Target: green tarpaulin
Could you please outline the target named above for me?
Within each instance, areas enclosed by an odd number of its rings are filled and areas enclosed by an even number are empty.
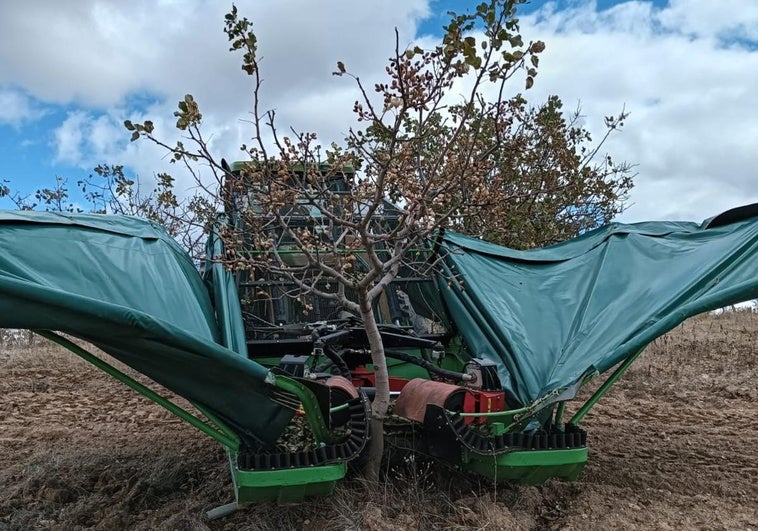
[[[449,274],[439,282],[449,312],[472,354],[498,362],[504,387],[522,404],[528,404],[554,390],[570,386],[591,371],[605,371],[695,313],[758,297],[758,208],[746,207],[720,216],[704,225],[680,222],[652,222],[627,225],[613,224],[544,250],[516,251],[452,233],[445,234],[441,248]],[[219,264],[208,264],[204,281],[185,252],[156,224],[129,217],[0,211],[0,327],[59,330],[88,341],[161,384],[187,398],[225,422],[248,444],[271,442],[280,435],[293,412],[272,401],[268,370],[246,358],[240,311],[234,282]],[[219,240],[211,237],[208,249],[211,256],[221,252]]]
[[[498,362],[504,387],[522,404],[529,404],[553,390],[567,387],[592,371],[605,371],[694,314],[758,297],[758,208],[749,205],[700,224],[683,222],[649,222],[633,224],[611,224],[564,243],[542,249],[516,251],[453,233],[445,233],[442,247],[449,274],[440,287],[454,321],[473,355]],[[447,288],[451,274],[456,278]]]
[[[169,389],[189,399],[219,418],[250,444],[272,442],[281,432],[293,413],[271,401],[272,386],[264,383],[269,371],[244,357],[244,340],[239,341],[239,323],[227,324],[224,335],[220,333],[207,288],[189,257],[158,225],[130,217],[23,212],[0,212],[0,327],[59,330],[88,341]],[[210,267],[207,280],[229,290],[218,297],[219,316],[222,321],[238,319],[239,309],[233,289],[221,268]],[[238,350],[229,350],[218,342]]]

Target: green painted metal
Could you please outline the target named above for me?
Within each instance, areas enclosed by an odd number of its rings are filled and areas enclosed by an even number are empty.
[[[492,422],[490,425],[491,434],[494,435],[500,435],[506,433],[505,428],[505,424],[501,422]]]
[[[280,375],[275,375],[273,384],[278,388],[296,395],[301,402],[306,418],[315,438],[319,442],[331,442],[332,438],[330,434],[316,398],[312,392],[302,384],[290,378]]]
[[[464,418],[469,417],[477,418],[480,417],[485,419],[491,434],[495,435],[501,433],[507,433],[522,423],[516,421],[516,417],[530,410],[527,408],[519,408],[519,409],[478,413],[466,413],[447,411],[448,415],[457,415]]]
[[[626,371],[640,354],[643,352],[644,348],[639,350],[634,354],[622,362],[619,366],[580,408],[569,421],[570,424],[577,425],[584,417],[587,413],[600,399],[610,388]]]
[[[334,413],[349,409],[349,405],[350,404],[346,403],[329,409],[330,413]]]
[[[205,408],[197,404],[193,403],[193,406],[205,416],[218,430],[229,438],[237,441],[237,446],[230,450],[237,450],[240,444],[238,436],[227,426],[220,419]]]
[[[429,373],[423,368],[417,365],[400,360],[388,359],[387,362],[388,367],[387,368],[390,376],[409,379],[420,378],[429,379]],[[368,365],[367,368],[373,370],[373,365]]]
[[[37,334],[62,346],[147,398],[166,409],[170,412],[217,441],[230,450],[236,451],[239,447],[240,442],[236,435],[227,427],[217,419],[204,412],[214,424],[214,426],[209,425],[198,418],[116,368],[65,338],[51,331],[41,330],[34,330]]]
[[[566,403],[565,401],[559,403],[555,414],[554,424],[557,426],[561,426],[562,424],[563,414],[564,416]]]
[[[456,413],[462,417],[487,417],[491,419],[507,419],[521,413],[525,412],[529,410],[529,408],[519,408],[519,409],[499,411],[485,412],[477,413],[479,412],[465,413]],[[451,414],[457,414],[454,412],[448,412]]]
[[[586,464],[589,450],[586,448],[550,450],[534,450],[518,451],[492,456],[486,456],[465,451],[463,457],[463,468],[478,473],[494,480],[499,483],[516,483],[526,485],[538,485],[551,478],[556,478],[568,481],[576,480],[583,470]]]
[[[331,494],[334,490],[337,481],[343,478],[347,471],[347,463],[299,468],[255,471],[240,470],[236,465],[236,453],[229,452],[229,458],[235,492],[236,502],[241,505],[245,504],[266,502],[289,503],[299,502],[310,496]]]

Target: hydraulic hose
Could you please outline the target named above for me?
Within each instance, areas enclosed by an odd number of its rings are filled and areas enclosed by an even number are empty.
[[[434,374],[446,379],[454,381],[469,381],[473,379],[472,375],[446,369],[439,367],[432,362],[425,359],[416,357],[401,351],[393,350],[385,350],[385,355],[389,357],[417,365]]]

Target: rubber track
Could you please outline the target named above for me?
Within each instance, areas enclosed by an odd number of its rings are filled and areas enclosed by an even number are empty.
[[[364,448],[369,437],[368,422],[368,407],[366,401],[359,397],[349,401],[348,410],[350,417],[347,424],[351,432],[347,439],[339,443],[327,445],[310,451],[269,453],[257,453],[241,450],[238,455],[237,462],[238,468],[242,470],[271,470],[317,466],[352,460],[360,454]]]
[[[475,453],[485,455],[495,455],[514,451],[527,450],[538,450],[569,449],[586,447],[587,439],[586,432],[580,428],[571,424],[566,424],[564,432],[558,431],[543,433],[535,433],[513,432],[497,435],[488,435],[470,427],[465,422],[463,417],[456,413],[451,415],[441,408],[431,405],[427,407],[424,425],[439,429],[444,427],[465,448]]]

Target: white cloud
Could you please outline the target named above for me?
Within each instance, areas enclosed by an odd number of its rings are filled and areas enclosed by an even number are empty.
[[[56,155],[56,161],[62,163],[76,165],[82,162],[84,155],[83,151],[85,148],[85,136],[90,128],[90,117],[84,111],[76,111],[70,113],[59,128],[54,131],[54,144]]]
[[[34,103],[30,97],[23,92],[10,88],[4,88],[0,85],[0,124],[8,124],[12,126],[17,127],[25,122],[37,120],[43,116],[44,112],[39,106]]]
[[[196,0],[184,2],[156,2],[145,0],[125,3],[114,0],[85,0],[69,5],[52,0],[33,0],[25,4],[2,3],[0,12],[0,83],[9,80],[22,84],[35,96],[46,101],[75,102],[85,105],[109,106],[119,103],[129,92],[148,91],[174,99],[190,91],[201,101],[218,108],[237,111],[248,87],[247,81],[239,70],[238,58],[227,52],[228,44],[222,32],[223,16],[229,5]],[[393,28],[397,26],[403,38],[409,41],[415,36],[416,21],[427,11],[425,0],[371,2],[290,0],[286,2],[249,0],[237,2],[240,13],[254,21],[266,77],[264,91],[271,103],[282,103],[318,91],[327,91],[339,86],[329,75],[338,59],[366,74],[379,69],[391,49]]]
[[[668,30],[701,37],[712,37],[730,40],[736,38],[754,40],[758,39],[758,3],[741,0],[721,0],[717,2],[710,0],[672,0],[667,9],[663,10],[658,18],[661,24]]]
[[[122,124],[125,114],[124,109],[116,109],[108,113],[100,114],[79,110],[69,112],[61,125],[54,130],[52,136],[52,145],[55,155],[55,162],[68,165],[78,166],[89,171],[96,165],[103,162],[119,163],[114,157],[121,157],[128,151],[127,134]]]
[[[629,209],[621,218],[627,221],[661,218],[701,219],[738,204],[758,200],[755,170],[758,164],[758,108],[754,100],[758,90],[758,3],[741,1],[673,0],[662,9],[647,1],[627,1],[600,12],[592,1],[573,1],[566,10],[549,3],[533,15],[520,17],[525,40],[541,39],[547,43],[536,85],[527,95],[536,104],[550,94],[559,94],[569,109],[581,101],[587,126],[599,136],[603,116],[625,109],[631,112],[625,131],[612,137],[606,147],[615,159],[636,163],[638,174]],[[129,143],[122,121],[152,119],[160,135],[171,144],[176,138],[172,113],[176,103],[187,92],[194,94],[203,109],[205,129],[218,153],[232,160],[240,156],[239,145],[251,141],[249,80],[239,69],[239,58],[227,51],[228,44],[221,30],[226,5],[204,2],[85,0],[75,3],[35,0],[22,4],[0,3],[0,85],[19,87],[42,102],[71,104],[85,110],[71,112],[53,135],[58,161],[89,168],[101,162],[124,163],[143,176],[169,169],[188,187],[178,168],[169,165],[162,150],[146,142]],[[254,21],[263,60],[263,106],[276,111],[281,129],[319,130],[323,141],[342,137],[353,120],[351,110],[356,93],[349,79],[329,75],[339,59],[370,85],[383,74],[383,66],[394,45],[393,27],[398,26],[403,46],[417,38],[417,23],[428,11],[427,0],[373,2],[289,0],[238,0],[239,12]],[[125,103],[135,93],[157,98],[149,107],[136,111]],[[520,91],[523,85],[515,81],[511,90]],[[0,122],[7,108],[0,105]]]
[[[598,136],[602,129],[602,117],[620,111],[623,105],[631,114],[624,131],[610,140],[606,147],[616,158],[636,163],[638,174],[629,209],[620,219],[627,221],[662,218],[700,219],[741,204],[758,201],[756,168],[758,164],[758,109],[754,100],[758,89],[758,47],[738,46],[732,38],[753,35],[758,24],[758,11],[752,8],[740,10],[724,2],[674,2],[660,10],[648,2],[627,2],[598,13],[594,2],[583,2],[561,12],[548,5],[534,15],[521,18],[523,32],[548,42],[535,88],[530,97],[542,98],[548,93],[558,93],[567,105],[580,100],[588,125]],[[710,19],[713,31],[705,31]]]
[[[229,45],[223,32],[223,15],[230,5],[196,1],[179,2],[84,0],[69,6],[56,1],[33,0],[26,4],[0,3],[0,82],[15,82],[41,101],[74,105],[87,111],[71,113],[53,134],[58,160],[87,168],[104,161],[127,164],[143,175],[168,169],[181,173],[162,158],[163,152],[145,142],[129,143],[123,119],[152,119],[161,135],[170,144],[177,139],[172,112],[185,93],[192,93],[201,106],[206,131],[220,154],[234,160],[240,156],[239,145],[254,137],[249,123],[250,101],[250,79],[239,69],[239,56],[228,52]],[[286,2],[245,0],[236,2],[241,15],[252,19],[258,37],[264,82],[262,88],[263,108],[275,110],[281,129],[319,131],[325,141],[341,138],[346,130],[356,92],[350,80],[331,76],[338,59],[369,83],[383,72],[383,66],[394,47],[394,30],[397,26],[402,42],[413,41],[418,20],[427,13],[427,0],[395,0],[372,2],[291,0]],[[159,99],[139,116],[125,107],[130,95],[148,94]]]

